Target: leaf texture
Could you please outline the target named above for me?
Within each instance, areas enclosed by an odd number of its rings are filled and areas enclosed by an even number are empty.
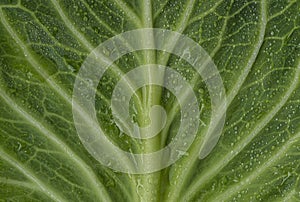
[[[193,201],[300,201],[300,31],[300,0],[294,0],[137,0],[0,0],[0,201]],[[98,120],[112,142],[123,150],[135,153],[151,152],[166,146],[176,134],[182,114],[176,98],[168,90],[155,86],[148,86],[135,92],[135,96],[131,101],[131,114],[140,125],[148,123],[147,111],[151,105],[160,104],[165,108],[167,115],[166,125],[157,138],[144,141],[134,139],[121,132],[114,121],[110,105],[114,87],[121,77],[139,65],[154,63],[166,65],[180,73],[193,88],[199,102],[201,124],[196,139],[186,153],[174,164],[158,172],[136,175],[117,172],[99,163],[85,148],[79,138],[73,121],[72,100],[74,82],[82,64],[87,57],[99,44],[121,33],[136,29],[153,27],[175,31],[190,37],[207,51],[218,69],[226,91],[227,108],[219,111],[217,117],[211,118],[211,99],[204,80],[193,69],[190,64],[174,55],[158,51],[139,51],[127,54],[115,62],[101,79],[97,88],[95,103]],[[225,125],[217,145],[207,157],[199,160],[199,149],[206,134],[208,125],[226,114]],[[152,73],[145,72],[146,77]]]

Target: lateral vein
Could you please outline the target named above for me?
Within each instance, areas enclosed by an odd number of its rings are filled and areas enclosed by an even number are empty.
[[[60,202],[67,201],[66,199],[62,197],[57,193],[50,187],[45,184],[34,175],[32,171],[27,168],[4,151],[0,148],[0,157],[16,168],[21,172],[29,179],[39,187],[43,193],[45,193],[47,196],[55,201]]]
[[[300,135],[300,133],[299,133],[295,135],[295,136],[285,143],[279,151],[269,159],[268,159],[266,163],[265,163],[255,170],[255,172],[254,172],[242,180],[235,184],[230,187],[231,188],[227,190],[218,196],[214,195],[214,197],[212,201],[226,201],[233,195],[241,190],[248,184],[249,184],[265,171],[271,166],[279,160],[284,157],[284,156],[290,147],[294,142],[295,139],[299,139]],[[243,183],[246,181],[248,183]]]
[[[96,181],[97,177],[89,167],[81,158],[77,156],[71,148],[63,142],[54,134],[50,131],[41,123],[34,118],[27,112],[20,107],[8,96],[7,95],[4,90],[0,88],[0,95],[4,100],[10,107],[24,118],[43,134],[50,140],[61,150],[68,155],[70,159],[74,161],[79,167],[90,181],[92,187],[95,191],[95,193],[100,199],[104,199],[110,202],[110,198],[104,187],[104,185],[99,183],[100,182]]]
[[[185,196],[188,196],[188,193],[196,192],[195,191],[199,186],[204,185],[204,182],[208,180],[208,179],[212,177],[228,164],[231,160],[245,148],[253,139],[273,118],[285,104],[288,100],[294,91],[297,87],[299,81],[300,69],[300,64],[296,70],[295,76],[291,85],[288,90],[283,96],[279,103],[275,106],[273,110],[271,110],[265,118],[259,122],[259,123],[256,127],[251,134],[250,134],[234,148],[232,149],[237,152],[232,153],[228,153],[222,158],[223,160],[216,163],[213,168],[206,172],[206,175],[197,179],[196,182],[191,187]],[[295,139],[293,137],[291,141]],[[299,133],[298,136],[300,135]]]
[[[257,58],[263,43],[266,29],[267,22],[266,9],[266,0],[262,0],[261,5],[261,23],[260,30],[256,47],[253,52],[244,70],[241,75],[238,79],[233,88],[229,93],[229,94],[226,98],[226,104],[224,103],[220,106],[224,106],[226,108],[222,108],[217,116],[217,120],[212,120],[216,123],[219,122],[221,117],[226,113],[227,108],[236,96],[241,88],[255,62],[256,58]],[[208,177],[208,176],[216,174],[219,170],[225,166],[229,161],[228,162],[224,164],[224,162],[218,162],[209,172],[208,170],[209,175],[205,175],[205,179],[209,178]],[[189,194],[193,193],[197,186],[200,186],[203,181],[201,178],[197,179],[196,183],[192,187],[190,190],[194,190],[193,191],[189,191],[188,190]],[[188,193],[185,193],[184,197],[188,196]],[[230,155],[232,154],[227,154]]]

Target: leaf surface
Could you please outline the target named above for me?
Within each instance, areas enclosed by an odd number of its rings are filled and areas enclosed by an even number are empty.
[[[247,0],[80,0],[47,0],[43,1],[19,0],[1,0],[0,5],[0,201],[214,201],[300,201],[300,26],[300,0],[259,1]],[[149,124],[148,112],[151,106],[158,104],[165,108],[167,116],[166,125],[157,137],[147,140],[134,139],[121,132],[114,120],[110,106],[113,89],[120,78],[139,65],[155,63],[168,66],[180,73],[193,88],[199,102],[200,124],[196,139],[186,153],[174,164],[160,171],[149,174],[128,174],[117,172],[99,163],[84,147],[75,128],[72,111],[72,98],[75,79],[85,59],[99,44],[121,33],[136,29],[152,27],[176,31],[189,37],[203,47],[210,56],[218,69],[226,91],[227,106],[218,112],[218,117],[211,117],[211,98],[205,82],[187,62],[174,55],[159,51],[138,51],[127,54],[115,62],[103,76],[96,89],[95,106],[99,123],[109,139],[123,150],[134,153],[147,153],[161,149],[175,138],[182,115],[176,97],[166,89],[150,85],[136,91],[131,101],[131,116],[141,127]],[[225,125],[218,143],[205,158],[199,160],[199,151],[207,134],[208,126],[226,114]],[[156,76],[154,72],[145,72],[145,76]]]

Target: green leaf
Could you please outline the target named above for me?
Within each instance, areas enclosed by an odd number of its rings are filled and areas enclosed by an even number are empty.
[[[199,201],[300,201],[300,33],[300,0],[264,0],[258,1],[246,0],[62,0],[1,0],[0,5],[0,201]],[[194,40],[209,54],[219,71],[226,93],[226,99],[215,117],[211,105],[212,97],[206,82],[189,63],[176,55],[156,50],[141,50],[126,54],[114,62],[104,74],[96,88],[95,107],[97,120],[108,139],[117,147],[131,153],[148,153],[162,149],[176,138],[182,116],[178,100],[168,89],[155,85],[148,85],[135,91],[130,103],[129,118],[143,128],[151,123],[149,113],[152,105],[161,105],[166,111],[166,125],[155,138],[141,140],[124,134],[114,118],[111,106],[113,90],[122,77],[140,65],[155,64],[165,65],[178,72],[192,87],[199,103],[199,130],[193,143],[177,162],[159,171],[146,174],[134,174],[118,172],[97,161],[84,145],[77,132],[73,117],[74,104],[73,99],[74,85],[84,62],[96,47],[112,37],[125,32],[143,28],[157,28],[171,30],[182,34]],[[208,155],[198,156],[201,149],[208,145],[210,123],[218,124],[226,114],[225,124],[217,144]],[[144,76],[151,78],[158,76],[157,71],[144,71]],[[144,35],[145,43],[157,42],[149,35]],[[179,42],[170,38],[170,43],[175,45]],[[145,162],[146,167],[157,162]],[[154,118],[163,120],[157,113]]]

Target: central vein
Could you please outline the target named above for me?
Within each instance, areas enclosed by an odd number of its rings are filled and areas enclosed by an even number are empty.
[[[158,201],[160,193],[159,194],[160,186],[160,172],[153,173],[140,175],[140,188],[138,191],[139,196],[141,197],[141,201]],[[157,86],[149,85],[142,88],[144,110],[142,116],[144,120],[141,121],[148,124],[153,124],[146,121],[149,120],[149,113],[152,106],[156,105],[160,105],[161,93],[161,87]],[[151,0],[144,0],[141,5],[141,9],[143,14],[142,19],[143,24],[143,28],[153,28],[152,5]],[[160,136],[157,134],[155,137],[145,140],[142,145],[143,153],[150,153],[156,151],[160,149]],[[143,53],[143,61],[144,65],[151,64],[156,64],[156,55],[155,50],[145,50]],[[155,39],[152,31],[146,31],[142,33],[143,35],[143,43],[149,47],[154,47]],[[154,65],[152,69],[151,67],[143,76],[151,83],[157,76],[157,69]],[[144,161],[144,165],[146,168],[150,166],[160,162],[155,162],[148,160],[149,161]],[[161,117],[158,115],[154,117],[157,121],[154,122],[158,123]],[[151,133],[151,131],[144,131],[147,133]]]

